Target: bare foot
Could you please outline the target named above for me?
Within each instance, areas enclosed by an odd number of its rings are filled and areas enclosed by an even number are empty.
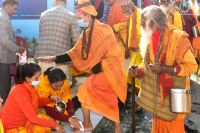
[[[83,122],[82,125],[83,123],[84,131],[92,131],[93,129],[93,127],[90,121],[89,123]]]

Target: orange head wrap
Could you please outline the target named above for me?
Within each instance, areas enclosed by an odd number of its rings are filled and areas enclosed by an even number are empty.
[[[92,4],[90,0],[78,0],[78,2],[76,8],[77,9],[82,11],[88,14],[95,16],[97,16],[97,13],[94,6]]]

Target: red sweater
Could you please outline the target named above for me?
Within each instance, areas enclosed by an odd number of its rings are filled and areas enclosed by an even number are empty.
[[[1,112],[1,116],[0,116],[3,123],[5,129],[10,129],[24,126],[29,120],[32,124],[45,127],[55,128],[57,125],[58,124],[54,121],[39,117],[37,115],[38,112],[34,109],[31,98],[31,93],[30,89],[35,89],[34,87],[30,87],[24,84],[19,84],[14,86],[11,91]],[[47,98],[38,98],[38,107],[41,106],[43,106],[47,104],[53,102]]]

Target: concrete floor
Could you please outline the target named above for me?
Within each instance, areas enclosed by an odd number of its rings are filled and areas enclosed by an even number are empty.
[[[200,78],[194,77],[192,77],[191,83],[192,103],[192,112],[189,117],[186,118],[185,123],[185,129],[187,133],[200,133],[200,89]],[[136,118],[136,129],[137,133],[150,133],[151,131],[152,118],[150,114],[145,111],[140,111],[142,112],[137,113]],[[122,133],[130,133],[132,132],[131,128],[132,114],[131,109],[127,109],[127,110],[122,109],[120,112],[120,116],[121,122]],[[93,132],[96,133],[109,133],[113,132],[114,128],[113,123],[107,119],[105,118],[104,117]],[[75,96],[78,90],[78,86],[87,78],[85,77],[77,77],[78,82],[75,87],[74,86],[71,90],[72,95]]]
[[[185,129],[186,133],[200,133],[200,91],[200,78],[192,78],[191,83],[192,102],[192,111],[189,117],[186,118],[185,123]],[[144,110],[136,114],[136,133],[151,133],[152,116]],[[122,109],[120,113],[120,114],[122,133],[132,133],[131,125],[132,123],[132,116],[131,109],[129,109],[126,111]],[[112,123],[112,122],[105,118],[104,118],[97,128],[94,132],[95,133],[109,133],[113,132],[114,127]]]

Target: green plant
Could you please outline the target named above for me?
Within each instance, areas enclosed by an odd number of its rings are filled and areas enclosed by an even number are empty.
[[[29,57],[30,58],[34,57],[35,52],[37,45],[38,47],[38,42],[36,38],[34,37],[30,39],[28,38],[26,38],[28,43],[28,47]]]

